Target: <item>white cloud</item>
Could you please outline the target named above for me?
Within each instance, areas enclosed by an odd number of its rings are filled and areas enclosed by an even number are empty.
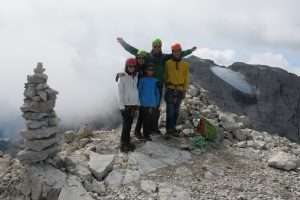
[[[289,67],[289,63],[288,62],[284,57],[283,55],[279,54],[275,54],[268,52],[264,53],[253,53],[251,54],[249,59],[247,62],[250,64],[257,64],[268,65],[268,66],[284,68]]]
[[[194,52],[194,56],[195,55],[203,59],[208,59],[212,60],[217,64],[226,66],[231,64],[236,60],[235,55],[236,57],[236,53],[235,51],[231,49],[219,50],[213,50],[206,48],[201,48]]]

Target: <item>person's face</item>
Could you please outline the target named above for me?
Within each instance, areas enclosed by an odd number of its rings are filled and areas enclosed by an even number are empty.
[[[152,76],[154,72],[154,68],[152,67],[148,67],[147,70],[147,74],[151,76]]]
[[[145,57],[144,56],[140,56],[140,54],[137,58],[138,63],[143,65],[145,62]]]
[[[130,73],[133,73],[135,70],[135,65],[128,65],[127,68]]]
[[[174,57],[178,59],[180,58],[181,50],[173,50],[172,52]]]
[[[159,53],[161,50],[161,45],[153,45],[152,48],[154,53]]]

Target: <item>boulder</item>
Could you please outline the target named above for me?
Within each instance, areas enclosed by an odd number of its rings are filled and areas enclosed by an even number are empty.
[[[91,151],[90,154],[90,161],[88,162],[88,166],[94,176],[100,181],[107,176],[108,173],[112,170],[114,163],[115,155],[101,155]]]
[[[59,195],[58,200],[93,200],[93,199],[84,188],[80,182],[75,176],[72,176],[67,179],[67,183],[62,189]]]
[[[124,175],[118,171],[114,170],[113,171],[109,173],[107,177],[106,177],[104,181],[106,185],[107,185],[112,188],[118,187],[121,183],[124,177]]]
[[[86,138],[92,135],[92,131],[88,124],[81,124],[80,127],[78,134],[78,136],[77,136],[79,139],[84,138]]]
[[[299,167],[299,159],[297,159],[293,156],[287,153],[280,151],[275,153],[269,158],[268,163],[268,165],[275,168],[282,169],[288,171],[295,169],[298,167]]]

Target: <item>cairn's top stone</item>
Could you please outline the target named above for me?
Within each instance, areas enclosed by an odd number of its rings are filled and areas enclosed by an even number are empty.
[[[43,66],[42,62],[38,62],[37,66],[34,70],[35,73],[42,73],[47,69],[43,68]]]

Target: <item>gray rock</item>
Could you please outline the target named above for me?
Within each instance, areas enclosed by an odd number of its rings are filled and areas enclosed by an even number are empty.
[[[94,176],[100,181],[102,181],[103,178],[107,176],[108,173],[112,170],[114,163],[114,155],[101,155],[91,151],[90,154],[90,161],[88,162],[88,166]]]
[[[87,191],[92,192],[101,193],[106,192],[106,189],[103,181],[101,182],[100,182],[96,180],[94,178],[92,183],[91,183],[86,187]]]
[[[40,105],[40,112],[47,112],[51,110],[55,107],[55,101],[53,100],[47,100],[49,101],[41,102]]]
[[[66,183],[66,174],[57,169],[53,168],[51,165],[47,164],[35,164],[37,165],[32,165],[28,167],[23,175],[21,186],[21,190],[22,194],[27,195],[31,194],[31,199],[35,200],[44,199],[57,199],[62,188]]]
[[[23,113],[22,117],[27,120],[40,120],[44,118],[49,116],[49,113],[36,113],[26,112],[28,113]]]
[[[199,96],[199,92],[198,88],[194,87],[196,86],[190,85],[189,88],[189,92],[188,90],[189,95],[192,95],[190,96],[195,97]]]
[[[148,180],[141,180],[140,186],[142,191],[146,192],[147,194],[151,194],[157,192],[157,185],[154,181]]]
[[[56,144],[48,148],[41,151],[37,151],[29,150],[26,149],[21,151],[17,154],[17,158],[21,161],[29,162],[33,163],[44,160],[51,156],[55,155],[56,153],[60,151],[60,147]]]
[[[36,87],[37,90],[44,90],[50,87],[49,86],[48,84],[38,84]]]
[[[81,178],[81,180],[91,182],[93,179],[93,177],[90,170],[89,169],[86,163],[80,158],[75,155],[69,155],[71,156],[66,156],[65,159],[66,169],[67,167],[68,172]]]
[[[220,114],[219,117],[220,121],[221,119],[222,124],[226,131],[227,130],[229,132],[230,132],[240,129],[240,128],[236,122],[236,120],[231,116],[227,114]]]
[[[36,76],[44,80],[45,80],[45,83],[46,81],[48,78],[49,77],[45,74],[41,73],[35,73],[34,76]]]
[[[124,177],[125,176],[118,171],[114,170],[113,171],[108,174],[108,175],[104,180],[105,184],[112,188],[118,187],[121,183]]]
[[[48,138],[39,139],[29,140],[25,140],[25,147],[35,151],[40,151],[57,143],[59,139],[59,136],[57,135],[53,135],[52,137]]]
[[[43,68],[43,64],[40,62],[38,62],[37,66],[34,70],[35,73],[43,73],[45,70],[45,68]]]
[[[37,93],[39,97],[40,95],[40,97],[43,101],[47,101],[47,93],[44,91],[38,90]]]
[[[246,148],[247,146],[247,141],[240,141],[242,142],[238,142],[237,145],[239,148]]]
[[[48,125],[51,126],[57,126],[60,121],[60,118],[52,117],[50,118],[48,118]]]
[[[23,95],[26,97],[32,98],[33,97],[37,95],[37,92],[36,87],[32,86],[34,87],[27,87],[24,91]]]
[[[185,137],[190,137],[194,135],[194,129],[185,129],[182,131]]]
[[[172,185],[162,184],[159,185],[159,190],[157,198],[159,200],[191,200],[191,197],[189,193],[181,188]]]
[[[28,75],[27,78],[28,83],[31,84],[37,84],[44,83],[42,84],[46,83],[46,80],[38,76],[34,75]]]
[[[246,136],[245,132],[238,130],[236,130],[232,132],[233,136],[239,141],[243,141],[247,140],[247,136]]]
[[[93,200],[93,199],[83,187],[81,183],[77,180],[75,176],[72,176],[67,179],[67,183],[62,189],[59,195],[58,200]]]
[[[294,157],[291,155],[281,151],[275,153],[269,158],[268,163],[269,166],[281,169],[288,171],[295,169],[298,167],[297,164],[299,162],[299,158],[298,160]]]
[[[74,141],[76,137],[76,133],[73,131],[66,131],[63,136],[63,143],[67,143],[72,142]]]
[[[184,177],[193,175],[192,171],[186,167],[178,167],[177,169],[176,167],[175,174],[181,177]]]
[[[92,135],[92,131],[88,124],[81,124],[80,127],[79,131],[78,136],[79,139],[88,137]]]
[[[43,127],[46,127],[44,128],[48,127],[48,119],[46,119],[39,121],[27,120],[26,123],[26,127],[29,129],[39,129]]]
[[[44,113],[48,112],[54,108],[55,106],[55,101],[53,100],[47,100],[49,101],[41,102],[25,102],[20,109],[21,109],[22,112],[29,112]]]
[[[140,178],[140,174],[139,171],[135,170],[128,169],[128,171],[127,169],[124,177],[122,181],[122,184],[126,184],[130,183],[134,181],[136,181]]]
[[[56,133],[57,133],[58,130],[56,126],[51,127],[45,128],[35,130],[23,129],[21,130],[20,134],[26,139],[31,140],[35,139],[48,138]]]
[[[4,155],[2,151],[0,151],[0,157],[2,157]]]

